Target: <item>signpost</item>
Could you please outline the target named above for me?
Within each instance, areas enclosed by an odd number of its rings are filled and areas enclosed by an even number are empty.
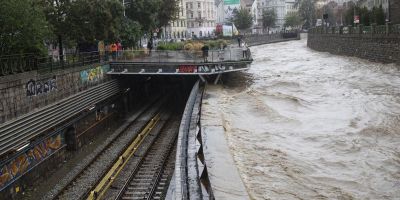
[[[360,19],[358,15],[355,15],[354,18],[354,24],[359,24],[360,23]]]

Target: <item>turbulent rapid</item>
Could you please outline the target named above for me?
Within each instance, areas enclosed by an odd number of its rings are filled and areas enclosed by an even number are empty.
[[[351,57],[345,57],[313,51],[306,47],[306,40],[301,40],[260,46],[251,48],[254,61],[249,71],[235,75],[228,82],[228,87],[217,91],[222,95],[219,104],[224,119],[227,139],[242,179],[252,199],[400,199],[400,72],[396,65],[379,64]]]

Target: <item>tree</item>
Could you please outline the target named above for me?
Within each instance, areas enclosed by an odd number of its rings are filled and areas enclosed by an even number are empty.
[[[2,2],[0,5],[0,55],[27,53],[43,54],[45,51],[44,41],[49,35],[48,25],[42,10],[40,6],[34,2],[36,0],[8,0]]]
[[[276,11],[273,9],[268,9],[264,11],[263,10],[262,17],[262,24],[264,29],[267,28],[268,33],[270,28],[270,27],[274,27],[275,25],[276,20],[277,16]]]
[[[250,12],[246,9],[240,9],[239,11],[235,13],[232,20],[233,22],[239,30],[244,30],[249,28],[252,26],[253,18]]]
[[[142,35],[141,28],[140,24],[139,23],[128,18],[124,18],[122,22],[119,38],[122,40],[122,45],[125,47],[134,47],[137,43]]]
[[[76,0],[71,4],[66,21],[70,28],[68,32],[68,37],[72,39],[78,43],[97,43],[97,40],[103,40],[115,42],[118,38],[119,32],[121,30],[121,26],[123,17],[123,8],[121,4],[118,0]]]
[[[347,6],[345,13],[345,25],[349,26],[353,26],[354,24],[354,11],[356,6],[353,2],[349,2],[348,1]]]
[[[370,11],[370,18],[372,23],[376,23],[378,25],[384,25],[385,23],[385,16],[384,11],[382,7],[382,5],[379,6],[381,7],[373,7],[372,11]]]
[[[311,28],[315,22],[316,21],[314,0],[301,0],[299,4],[299,10],[298,12],[305,22],[304,27],[307,28]]]
[[[288,14],[285,18],[285,22],[284,27],[294,27],[294,28],[299,26],[303,24],[303,22],[301,18],[298,13],[290,13],[292,14]]]
[[[169,21],[176,19],[177,17],[184,10],[179,10],[178,7],[177,0],[128,0],[128,5],[126,9],[126,14],[128,18],[141,24],[142,28],[144,32],[152,33],[155,28],[160,28],[163,26],[167,25]]]

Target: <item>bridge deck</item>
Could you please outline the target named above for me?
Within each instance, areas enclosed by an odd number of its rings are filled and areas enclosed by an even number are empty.
[[[136,74],[149,75],[153,74],[160,75],[202,75],[226,73],[236,71],[245,70],[249,68],[249,65],[252,61],[250,51],[247,51],[248,56],[243,54],[243,49],[239,48],[232,48],[230,47],[223,50],[212,50],[208,52],[208,56],[203,57],[203,52],[193,51],[154,51],[150,52],[144,51],[122,51],[115,55],[110,62],[111,71],[107,74]]]

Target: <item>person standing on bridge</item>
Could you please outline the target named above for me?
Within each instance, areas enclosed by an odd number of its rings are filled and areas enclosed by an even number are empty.
[[[248,59],[249,57],[248,52],[248,48],[246,43],[244,41],[242,45],[243,58]]]
[[[239,36],[238,35],[237,39],[239,47],[241,47],[241,41],[242,43],[241,38],[240,36]]]
[[[208,56],[209,48],[206,44],[200,49],[202,50],[204,62],[208,62]]]
[[[152,40],[153,39],[150,39],[147,44],[147,48],[148,48],[149,55],[151,55],[151,51],[153,47]]]
[[[113,44],[111,44],[112,58],[114,60],[116,60],[117,52],[117,46],[114,42]]]
[[[116,46],[117,44],[117,50],[118,54],[117,52],[118,57],[121,57],[122,55],[122,45],[119,40],[118,42],[117,40]]]

